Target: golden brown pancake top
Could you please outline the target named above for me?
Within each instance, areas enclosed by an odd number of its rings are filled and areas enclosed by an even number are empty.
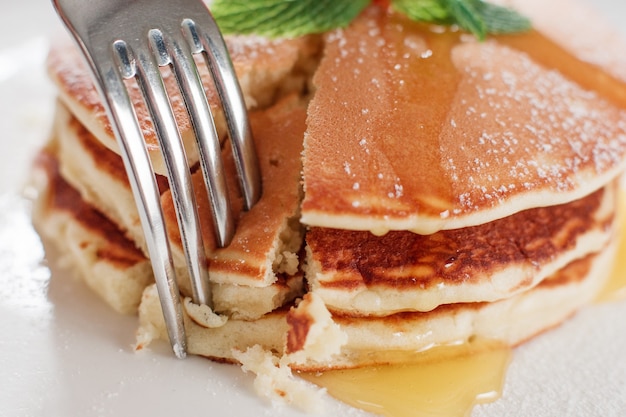
[[[281,78],[295,65],[301,55],[314,54],[315,43],[305,38],[291,40],[287,39],[270,40],[253,36],[230,36],[225,39],[234,65],[245,91],[253,95],[252,100],[258,100],[264,93],[255,90],[263,87],[267,81],[277,77]],[[107,137],[97,137],[109,147],[115,149],[113,133],[98,93],[93,84],[91,76],[84,63],[82,57],[76,47],[66,39],[59,39],[53,43],[47,62],[48,72],[59,88],[63,99],[76,102],[81,109],[82,123],[88,126],[92,125],[87,119],[96,123],[103,129]],[[129,94],[134,107],[147,145],[150,150],[155,150],[159,147],[149,113],[143,101],[142,94],[136,83],[128,81]],[[192,129],[175,78],[168,67],[164,67],[163,72],[166,89],[170,95],[173,110],[178,127],[183,136]],[[205,85],[208,99],[214,114],[221,120],[221,113],[219,99],[212,83],[212,79],[206,66],[198,61],[200,74]],[[268,106],[267,102],[247,104],[254,106]]]
[[[451,30],[421,25],[397,15],[387,15],[372,7],[349,27],[327,35],[324,56],[314,78],[316,93],[309,107],[307,136],[305,141],[303,222],[315,226],[383,232],[390,230],[412,230],[423,233],[484,223],[527,208],[561,203],[582,197],[607,183],[623,169],[626,152],[626,112],[614,104],[620,97],[605,98],[596,91],[583,88],[552,67],[556,62],[526,52],[534,49],[532,42],[549,42],[535,32],[515,38],[494,38],[482,43]],[[624,83],[612,79],[607,88],[591,83],[600,90],[626,90]],[[607,76],[596,69],[589,69],[591,74]]]

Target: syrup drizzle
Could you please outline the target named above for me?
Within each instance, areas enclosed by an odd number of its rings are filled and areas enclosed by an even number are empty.
[[[321,374],[301,374],[303,378],[318,385],[325,387],[330,395],[355,407],[380,415],[390,417],[443,416],[468,416],[474,405],[494,401],[500,397],[506,372],[511,355],[511,349],[493,341],[482,340],[450,346],[440,346],[416,354],[409,359],[410,363],[356,369],[328,371]]]

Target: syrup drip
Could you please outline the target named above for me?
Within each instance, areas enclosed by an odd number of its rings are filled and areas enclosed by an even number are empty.
[[[391,417],[442,416],[468,416],[475,404],[494,401],[500,397],[506,372],[511,354],[511,349],[496,342],[482,340],[450,346],[439,346],[417,354],[410,359],[410,363],[356,369],[328,371],[320,374],[301,374],[303,378],[318,385],[325,387],[330,395],[350,405],[379,415]]]

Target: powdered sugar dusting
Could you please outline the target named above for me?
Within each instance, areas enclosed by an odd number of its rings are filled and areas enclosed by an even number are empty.
[[[452,180],[465,185],[467,189],[459,195],[459,203],[463,211],[477,209],[487,201],[502,201],[512,193],[545,188],[556,191],[572,191],[586,177],[600,175],[620,165],[626,153],[626,112],[618,110],[593,92],[584,90],[555,71],[540,67],[525,55],[492,42],[481,44],[465,44],[454,49],[453,58],[463,77],[458,100],[454,104],[450,121],[444,129],[441,153],[449,156],[444,161],[445,168],[450,172]],[[455,152],[450,148],[461,143],[460,152]]]
[[[271,39],[265,37],[253,35],[228,35],[224,37],[233,60],[237,59],[241,60],[244,59],[252,61],[259,58],[260,55],[271,56],[279,52],[281,45],[285,44],[286,40],[281,38]]]
[[[570,202],[601,187],[624,170],[626,153],[626,112],[615,105],[620,99],[591,78],[600,71],[585,64],[569,72],[570,64],[577,65],[575,58],[534,32],[511,41],[512,37],[493,37],[483,43],[448,29],[436,34],[434,28],[416,24],[397,16],[378,14],[370,8],[348,27],[326,35],[325,55],[313,81],[317,89],[310,105],[304,164],[305,199],[302,206],[303,222],[317,226],[378,230],[410,230],[421,233],[484,223],[528,208]],[[546,59],[543,52],[558,52]],[[560,61],[562,51],[567,64]],[[614,79],[611,86],[620,86]]]

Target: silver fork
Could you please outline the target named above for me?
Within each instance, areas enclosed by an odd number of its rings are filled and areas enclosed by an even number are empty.
[[[181,303],[157,187],[151,163],[124,80],[134,78],[142,91],[149,110],[164,158],[176,211],[192,287],[192,298],[196,304],[212,305],[205,255],[188,163],[159,67],[169,66],[176,77],[195,132],[200,161],[212,210],[218,246],[228,245],[234,233],[234,222],[229,202],[219,143],[214,123],[193,54],[202,54],[210,70],[224,110],[246,209],[251,208],[261,195],[260,175],[243,96],[222,36],[206,5],[199,0],[52,0],[59,15],[77,42],[88,63],[112,124],[121,152],[141,219],[169,338],[175,355],[180,358],[186,357],[187,347]]]

